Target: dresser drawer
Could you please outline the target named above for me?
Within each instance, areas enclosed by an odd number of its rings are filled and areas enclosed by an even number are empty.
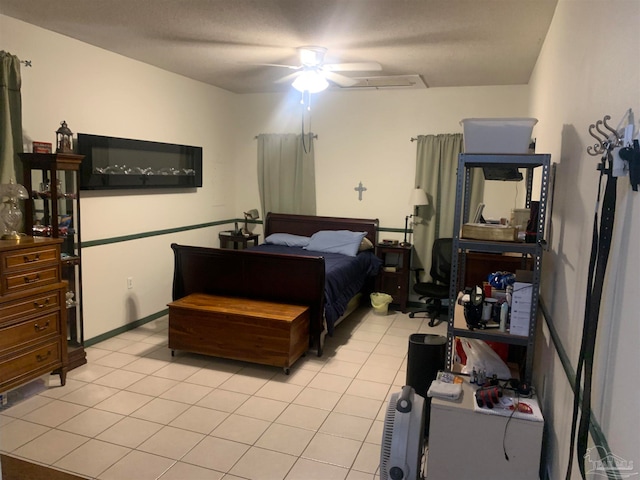
[[[57,340],[36,348],[16,354],[5,360],[0,360],[0,384],[4,383],[28,374],[32,374],[38,371],[45,372],[49,370],[53,370],[61,365],[61,349],[59,340]]]
[[[0,304],[0,326],[5,325],[13,321],[22,320],[44,314],[48,312],[59,310],[62,301],[60,288],[56,287],[48,292],[43,293],[11,302]]]
[[[43,266],[59,263],[60,257],[59,246],[42,247],[22,249],[18,251],[12,251],[2,254],[2,268],[5,274],[9,274],[13,272],[22,270],[26,268],[36,270]]]
[[[0,329],[0,353],[6,350],[14,348],[20,348],[25,345],[52,335],[60,336],[60,312],[56,311],[27,321],[10,325],[5,328]]]
[[[59,275],[60,271],[58,265],[48,266],[37,270],[29,270],[6,275],[2,276],[3,286],[2,290],[4,294],[9,294],[23,291],[41,286],[59,282],[60,280]]]

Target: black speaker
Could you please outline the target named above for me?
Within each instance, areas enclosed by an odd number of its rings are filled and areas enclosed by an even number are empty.
[[[432,381],[436,379],[437,371],[445,369],[447,340],[444,336],[429,334],[411,334],[409,338],[406,384],[414,388],[415,392],[425,398],[425,436],[428,436],[430,413],[430,406],[431,400],[427,395],[427,391]]]

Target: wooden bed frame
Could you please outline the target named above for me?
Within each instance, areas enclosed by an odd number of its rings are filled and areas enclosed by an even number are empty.
[[[175,262],[172,297],[174,301],[193,293],[241,297],[309,306],[310,316],[310,345],[317,347],[318,356],[322,355],[325,329],[323,316],[325,277],[324,260],[321,256],[313,257],[256,252],[249,250],[231,250],[171,244]],[[368,239],[376,246],[378,220],[268,213],[264,225],[264,237],[277,232],[308,236],[320,230],[340,230],[365,231]]]

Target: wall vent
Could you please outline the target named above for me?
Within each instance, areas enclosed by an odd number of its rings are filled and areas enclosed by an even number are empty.
[[[393,75],[390,76],[351,77],[359,82],[354,85],[349,87],[337,87],[335,88],[341,90],[364,89],[389,89],[393,88],[416,89],[424,89],[428,87],[419,75]]]

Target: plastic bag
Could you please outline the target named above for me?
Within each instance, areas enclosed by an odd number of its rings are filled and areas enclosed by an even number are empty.
[[[485,341],[469,338],[459,338],[466,357],[466,365],[463,366],[462,373],[467,374],[471,374],[474,368],[478,372],[484,370],[487,377],[491,377],[495,374],[499,379],[504,380],[511,378],[511,374],[507,365],[493,349]]]

